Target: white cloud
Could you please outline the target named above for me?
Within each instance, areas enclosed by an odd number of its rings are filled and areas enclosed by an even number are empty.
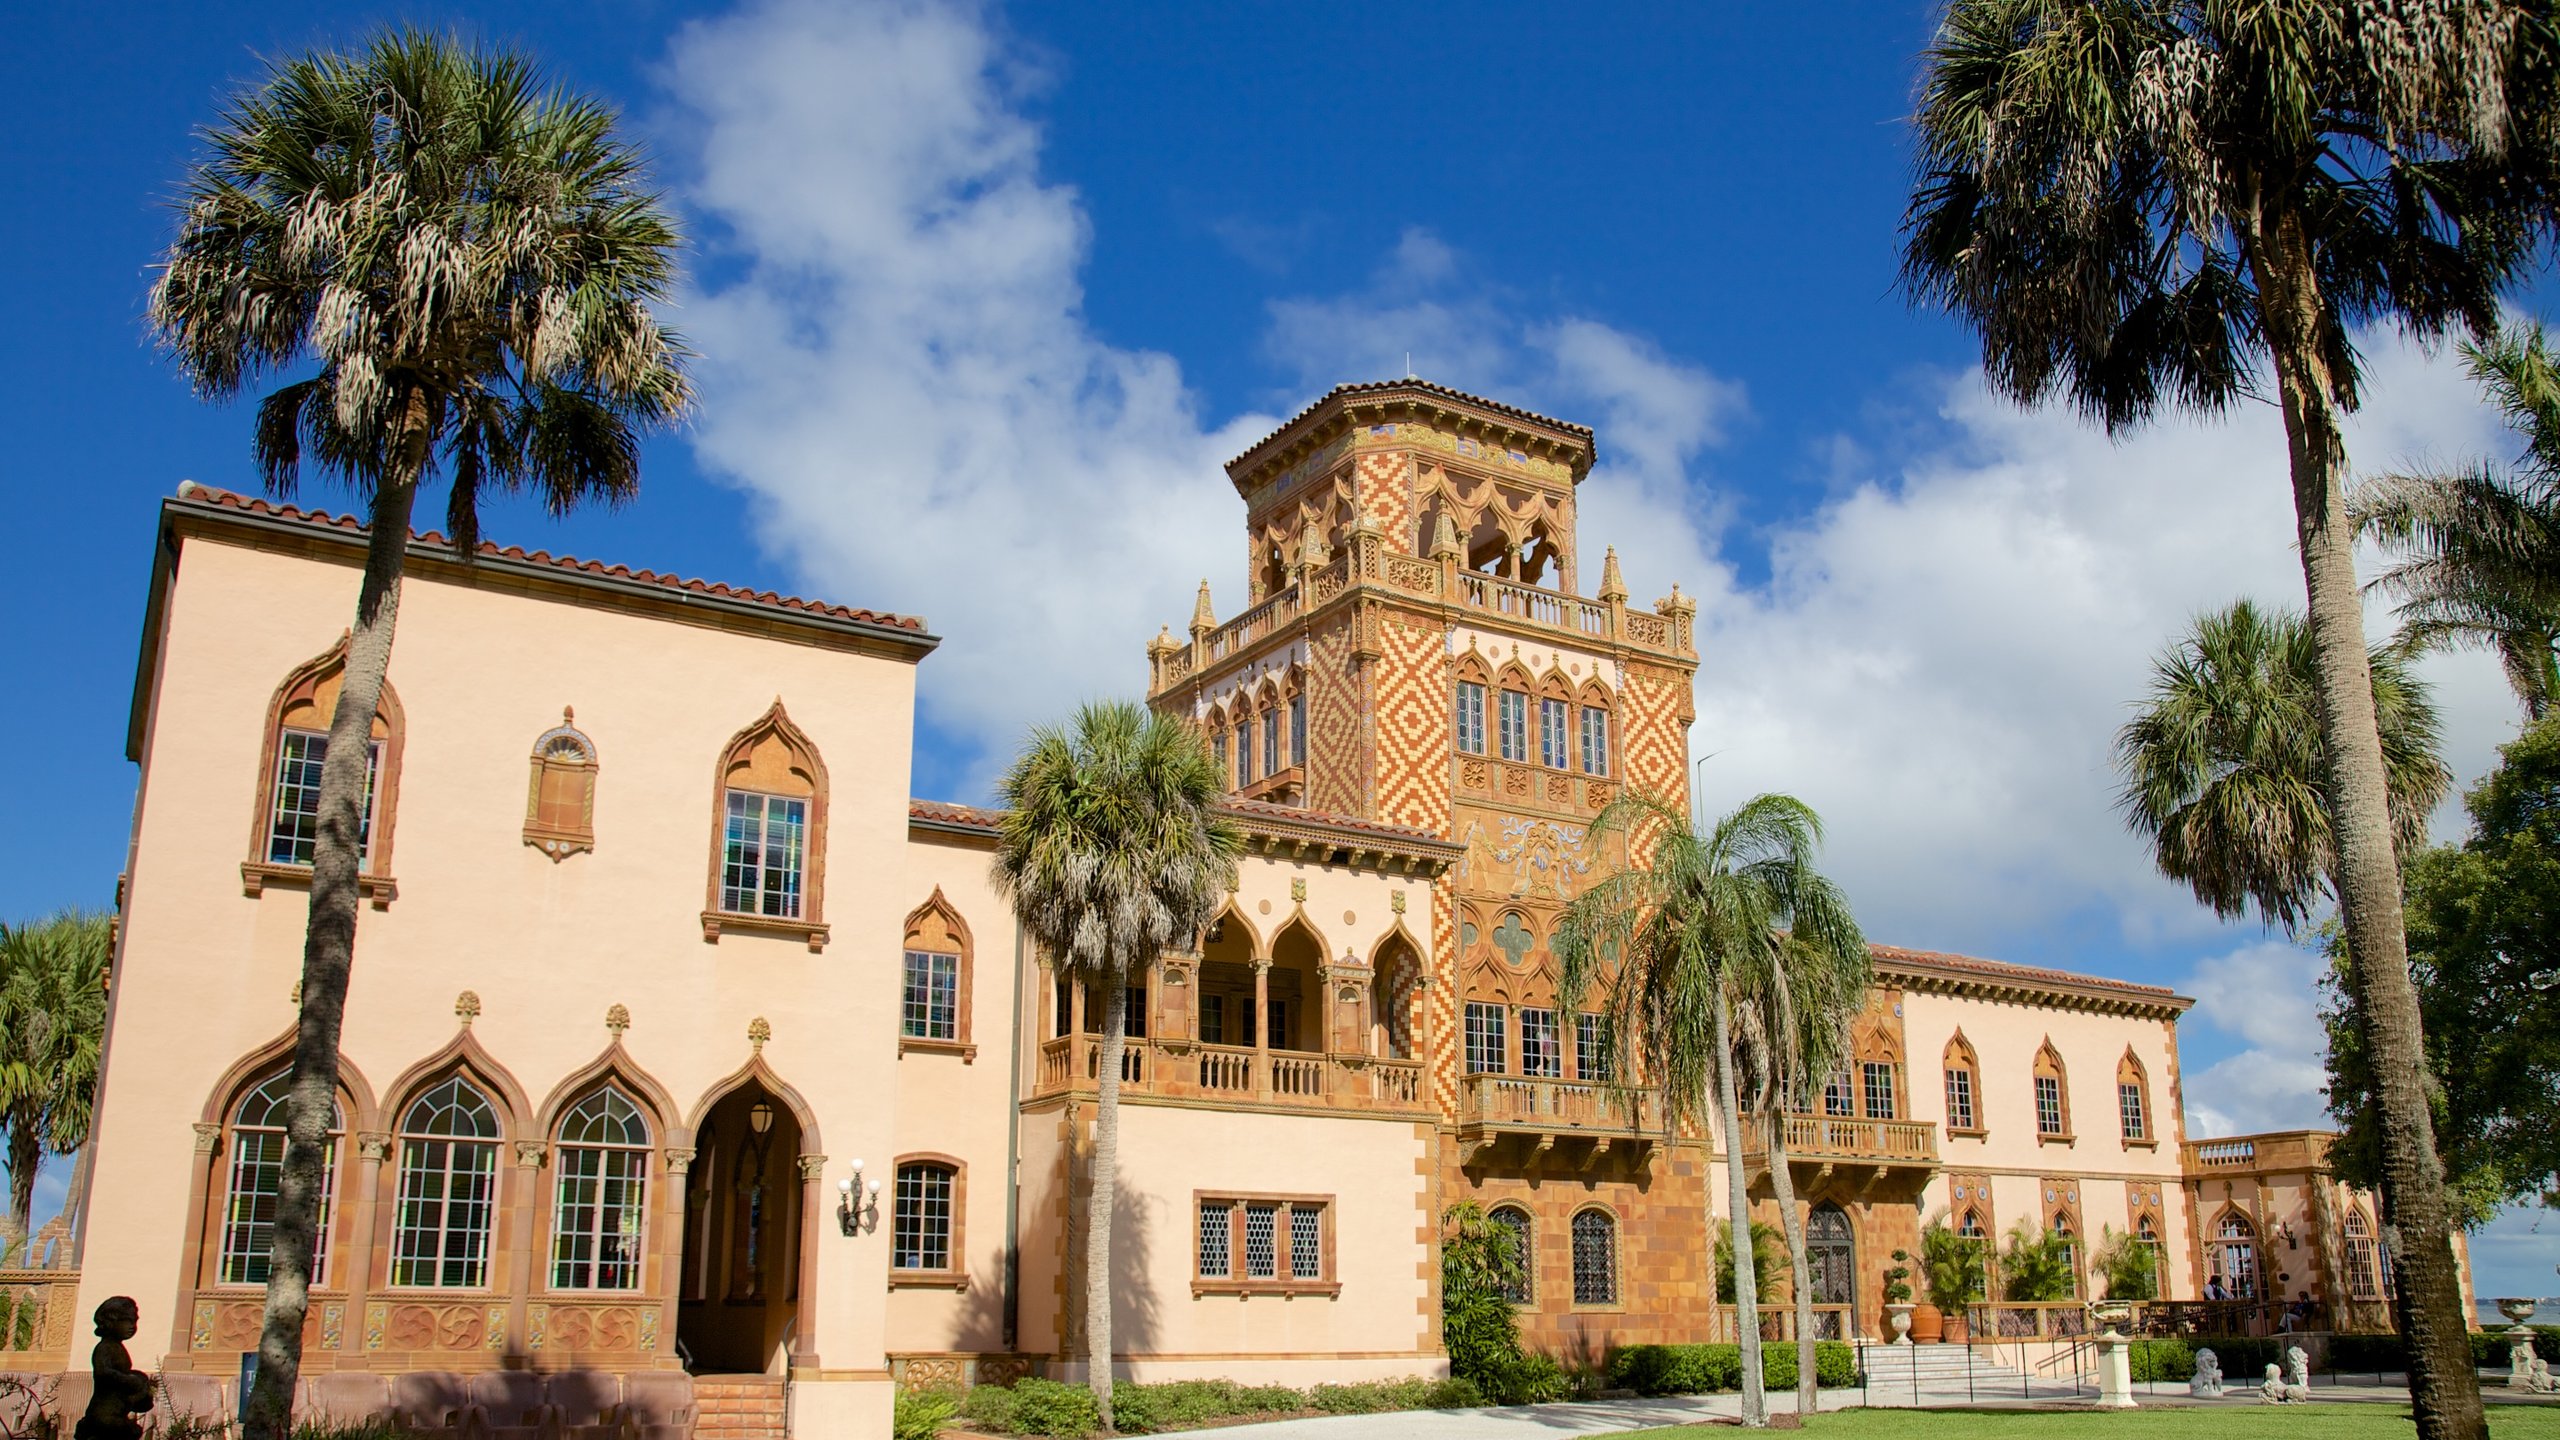
[[[712,248],[738,275],[688,300],[682,323],[703,356],[699,456],[754,497],[762,539],[792,559],[819,593],[923,614],[949,641],[922,673],[927,717],[988,754],[1009,754],[1022,727],[1083,696],[1143,689],[1143,644],[1162,622],[1184,618],[1204,567],[1239,599],[1243,548],[1219,465],[1269,425],[1259,417],[1203,424],[1172,358],[1103,344],[1084,323],[1078,277],[1090,229],[1076,192],[1040,175],[1040,132],[1018,109],[1026,80],[981,13],[964,5],[774,2],[685,28],[666,71],[696,172],[687,199],[727,233]]]
[[[2190,1037],[2201,1023],[2245,1047],[2208,1066],[2183,1073],[2182,1085],[2191,1136],[2232,1135],[2324,1126],[2325,1038],[2318,1014],[2327,960],[2310,949],[2271,939],[2201,962],[2179,987],[2198,1002],[2182,1028]]]

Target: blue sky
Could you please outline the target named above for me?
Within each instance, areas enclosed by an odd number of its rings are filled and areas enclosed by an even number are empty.
[[[483,521],[497,539],[924,614],[948,641],[925,669],[919,790],[976,799],[1022,724],[1141,681],[1141,645],[1209,577],[1227,613],[1243,589],[1238,506],[1217,464],[1332,382],[1417,373],[1597,425],[1603,460],[1585,491],[1583,544],[1618,544],[1639,599],[1679,584],[1703,603],[1697,748],[1707,805],[1775,787],[1806,795],[1832,820],[1834,862],[1878,938],[2174,984],[2201,1002],[2183,1029],[2191,1121],[2222,1130],[2317,1123],[2312,961],[2257,928],[2219,926],[2152,874],[2112,816],[2105,746],[2154,649],[2193,612],[2243,593],[2298,603],[2278,430],[2263,409],[2109,442],[2062,413],[2022,413],[1982,392],[1967,336],[1894,289],[1910,91],[1932,10],[1916,3],[1803,6],[683,4],[565,0],[545,6],[304,4],[22,8],[6,54],[0,173],[22,199],[0,240],[14,283],[0,373],[17,478],[4,536],[11,573],[0,663],[27,682],[0,715],[0,915],[110,899],[134,779],[120,752],[155,504],[183,478],[247,488],[245,411],[199,404],[149,346],[140,305],[193,127],[267,55],[343,42],[398,19],[524,42],[565,80],[613,99],[649,143],[696,242],[676,322],[700,349],[704,410],[685,432],[652,441],[638,507],[562,521],[503,505]],[[2371,335],[2375,395],[2353,438],[2370,467],[2501,451],[2505,442],[2443,360]],[[2455,768],[2476,776],[2515,718],[2487,665],[2436,661]],[[2477,1241],[2483,1289],[2552,1289],[2560,1239],[2512,1219]],[[2548,312],[2547,275],[2518,304]]]

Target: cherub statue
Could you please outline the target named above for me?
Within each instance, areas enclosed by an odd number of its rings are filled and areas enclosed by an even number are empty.
[[[113,1296],[101,1303],[94,1313],[95,1332],[100,1338],[92,1353],[93,1390],[86,1412],[75,1426],[74,1440],[139,1440],[143,1428],[130,1417],[150,1412],[154,1404],[152,1378],[134,1368],[124,1342],[138,1333],[138,1306],[130,1296]]]
[[[2308,1382],[2308,1355],[2300,1346],[2292,1346],[2287,1350],[2288,1382],[2285,1387],[2284,1399],[2293,1402],[2307,1402],[2310,1397]]]
[[[2272,1362],[2265,1366],[2263,1379],[2259,1387],[2262,1404],[2278,1404],[2284,1401],[2285,1386],[2280,1367]]]
[[[2218,1398],[2225,1393],[2224,1377],[2216,1353],[2210,1348],[2199,1348],[2195,1355],[2195,1371],[2190,1383],[2191,1396],[2206,1398]]]

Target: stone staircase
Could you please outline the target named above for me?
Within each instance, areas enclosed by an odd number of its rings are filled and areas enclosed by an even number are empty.
[[[2072,1393],[2075,1388],[2068,1368],[2029,1377],[2016,1366],[2014,1351],[1953,1345],[1869,1345],[1860,1352],[1866,1371],[1866,1402],[1874,1406],[1962,1404],[1969,1399],[2051,1398]]]
[[[752,1375],[699,1375],[693,1378],[696,1409],[695,1440],[784,1440],[786,1421],[784,1379],[776,1376]]]

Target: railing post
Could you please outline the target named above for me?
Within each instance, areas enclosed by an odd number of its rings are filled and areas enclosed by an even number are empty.
[[[1254,1050],[1254,1085],[1257,1098],[1268,1100],[1272,1095],[1271,1054],[1268,1043],[1271,1024],[1269,1001],[1268,972],[1272,963],[1267,957],[1256,957],[1252,962],[1254,978],[1254,1020],[1252,1037]]]

